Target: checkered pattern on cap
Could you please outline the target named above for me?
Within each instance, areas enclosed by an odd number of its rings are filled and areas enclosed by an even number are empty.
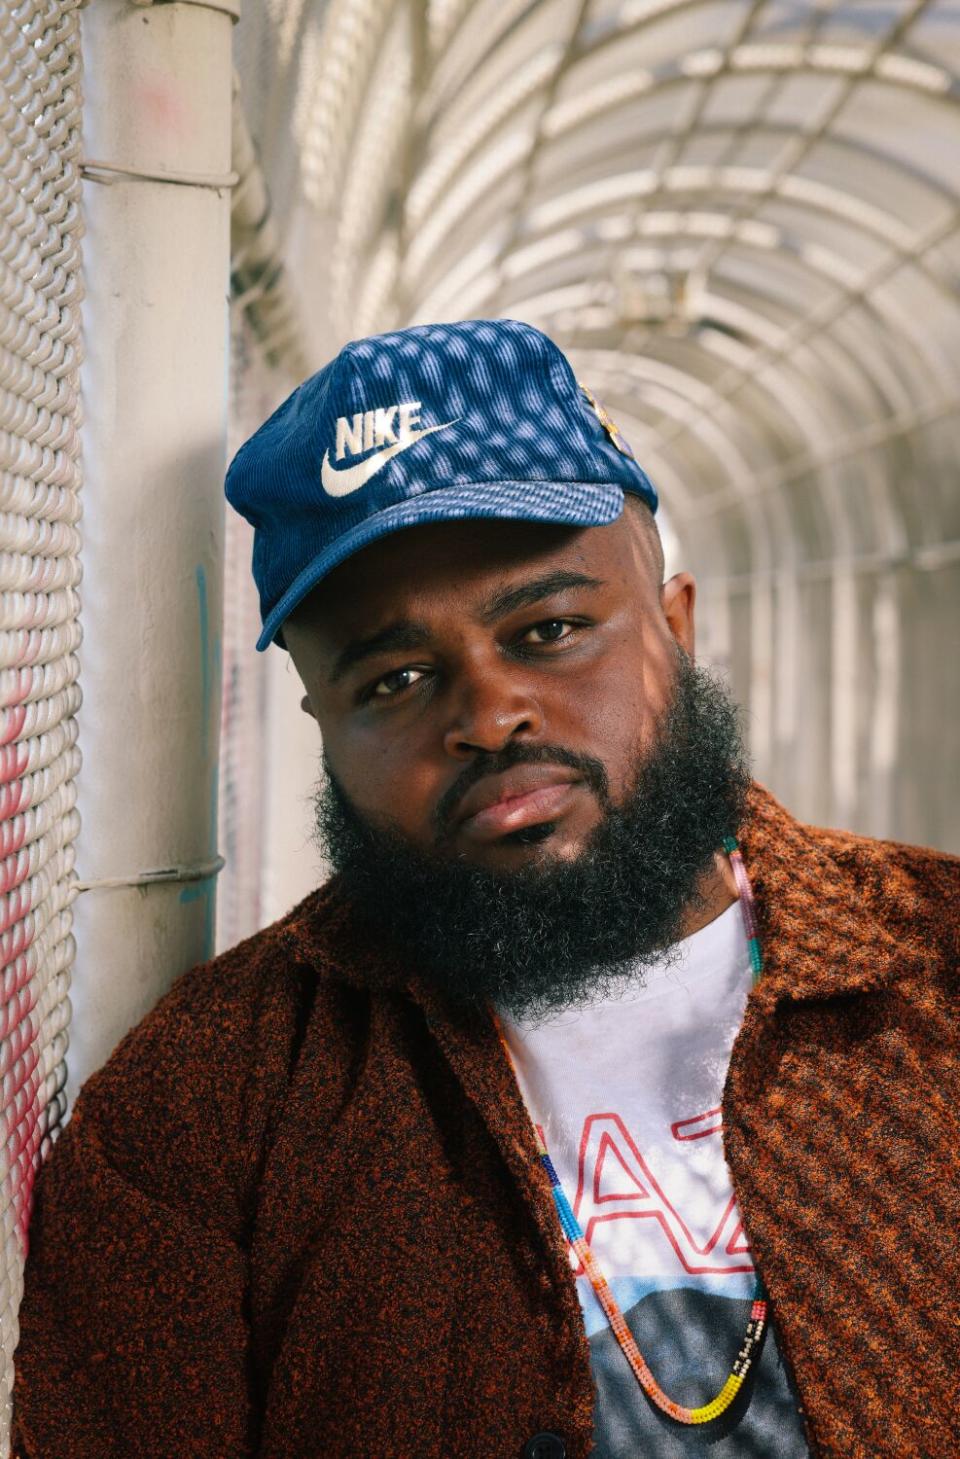
[[[656,511],[656,491],[622,440],[579,386],[566,358],[544,333],[512,320],[476,321],[420,326],[349,343],[331,363],[303,383],[239,450],[226,476],[227,499],[255,526],[253,565],[263,621],[258,650],[281,638],[281,622],[336,564],[385,534],[427,522],[482,517],[508,518],[583,526],[607,524],[622,511],[624,490],[637,493]],[[356,441],[357,419],[379,410],[395,423],[401,404],[417,405],[415,432],[380,463],[382,441]],[[353,427],[355,451],[344,461],[344,431]],[[336,484],[337,495],[325,489],[324,480]],[[353,473],[365,461],[370,475]]]

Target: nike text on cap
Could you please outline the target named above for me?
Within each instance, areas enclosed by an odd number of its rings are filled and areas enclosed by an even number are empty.
[[[300,386],[240,449],[227,472],[226,498],[254,526],[253,567],[264,625],[256,648],[282,641],[281,624],[299,602],[339,563],[383,535],[423,523],[468,518],[509,518],[586,527],[608,524],[622,512],[624,490],[635,492],[656,511],[657,493],[605,411],[577,381],[564,355],[545,335],[530,326],[509,319],[422,326],[351,342],[334,360]]]

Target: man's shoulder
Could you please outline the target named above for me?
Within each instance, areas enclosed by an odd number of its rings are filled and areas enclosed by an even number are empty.
[[[279,918],[178,976],[150,1017],[189,1017],[203,1020],[222,1015],[255,1020],[267,1002],[299,1002],[305,991],[325,982],[325,976],[335,971],[334,934],[343,912],[330,882],[313,891]]]
[[[325,1051],[337,1049],[338,987],[331,958],[324,967],[303,953],[301,923],[311,929],[315,948],[322,946],[325,929],[337,916],[328,893],[320,888],[282,918],[178,977],[157,1004],[120,1042],[104,1066],[85,1082],[62,1140],[84,1152],[83,1159],[103,1159],[137,1189],[167,1202],[175,1188],[181,1205],[195,1204],[197,1219],[204,1220],[210,1190],[227,1191],[220,1214],[231,1228],[240,1231],[265,1147],[283,1109],[306,1038]],[[334,1080],[340,1060],[322,1058],[323,1079]]]
[[[960,857],[944,851],[852,831],[809,824],[796,820],[760,785],[751,792],[751,837],[772,880],[800,878],[811,905],[832,906],[839,921],[846,912],[854,913],[858,927],[880,926],[903,943],[932,950],[948,968],[955,970],[960,952]]]
[[[932,848],[835,829],[806,825],[805,831],[847,876],[851,892],[860,907],[884,927],[907,944],[919,944],[939,954],[954,973],[960,958],[960,856]]]
[[[960,889],[960,857],[938,849],[830,828],[806,826],[805,831],[853,880],[860,895],[881,907],[891,909],[898,903],[911,915],[935,913],[939,921],[958,920],[957,894]]]
[[[749,819],[753,828],[762,832],[763,842],[769,850],[776,844],[795,843],[797,834],[853,876],[861,875],[870,886],[880,887],[884,877],[892,877],[900,884],[912,883],[918,890],[928,887],[936,891],[954,888],[960,883],[960,856],[926,846],[876,837],[850,830],[818,825],[796,818],[762,785],[755,782],[751,789],[749,803]]]
[[[249,1070],[256,1069],[258,1086],[265,1092],[274,1082],[287,1080],[305,1028],[335,985],[333,957],[317,957],[339,913],[329,887],[320,887],[282,917],[220,953],[180,974],[151,1010],[118,1044],[104,1067],[85,1083],[81,1104],[125,1086],[174,1080],[179,1090],[226,1092],[230,1085],[250,1084]],[[310,945],[304,944],[305,929],[309,929]]]
[[[859,896],[878,921],[909,944],[919,944],[940,956],[950,985],[954,985],[960,959],[960,857],[928,847],[831,831],[818,833],[833,859],[848,870]]]

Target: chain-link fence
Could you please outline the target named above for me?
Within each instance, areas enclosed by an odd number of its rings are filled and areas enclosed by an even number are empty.
[[[69,975],[73,956],[70,903],[73,898],[77,741],[80,547],[79,404],[81,67],[77,5],[64,0],[0,0],[0,696],[0,1079],[0,1221],[3,1230],[0,1257],[0,1456],[8,1456],[13,1356],[34,1175],[64,1114]]]

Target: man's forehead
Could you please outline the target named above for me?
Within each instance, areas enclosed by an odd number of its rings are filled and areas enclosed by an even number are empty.
[[[422,525],[383,537],[335,568],[292,614],[294,622],[313,627],[329,642],[376,621],[430,611],[464,611],[469,601],[476,605],[525,578],[541,576],[556,568],[596,578],[600,568],[617,556],[615,539],[611,539],[608,528],[571,528],[496,519]]]

